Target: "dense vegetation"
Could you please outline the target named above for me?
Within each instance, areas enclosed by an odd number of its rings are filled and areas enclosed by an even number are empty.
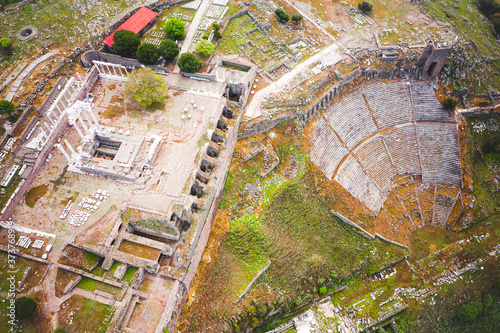
[[[5,7],[11,4],[16,3],[22,1],[20,0],[0,0],[0,6],[1,4],[4,8]]]

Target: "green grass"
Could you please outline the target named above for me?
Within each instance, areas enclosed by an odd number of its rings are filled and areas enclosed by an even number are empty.
[[[43,184],[35,187],[33,187],[25,194],[25,198],[26,204],[33,209],[36,203],[40,198],[44,196],[48,189],[48,185],[47,184]]]
[[[105,332],[109,323],[109,318],[112,314],[113,310],[112,306],[105,305],[101,303],[76,295],[74,295],[67,301],[63,305],[62,309],[59,313],[59,324],[65,326],[71,332]]]
[[[84,259],[83,266],[88,270],[89,270],[95,266],[99,260],[100,258],[99,256],[89,252],[85,252],[84,255]]]
[[[112,294],[116,297],[120,294],[121,290],[122,289],[107,284],[102,282],[98,281],[85,277],[83,277],[81,281],[78,283],[76,287],[85,290],[90,291],[99,290]]]
[[[473,193],[476,199],[476,207],[475,215],[476,219],[483,219],[490,215],[494,212],[500,210],[500,192],[494,184],[492,180],[500,175],[500,116],[496,116],[486,120],[471,118],[467,118],[471,142],[468,159],[471,166],[471,170],[473,182]]]
[[[138,267],[128,267],[126,272],[123,277],[121,281],[124,283],[129,283],[132,279],[135,274],[138,270]]]

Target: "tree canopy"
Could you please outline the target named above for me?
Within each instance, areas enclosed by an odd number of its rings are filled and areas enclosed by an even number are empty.
[[[22,320],[31,318],[33,316],[37,309],[37,304],[33,298],[24,296],[23,297],[17,298],[15,301],[15,305],[16,319]]]
[[[160,54],[158,47],[157,48],[154,44],[148,43],[143,43],[138,47],[137,52],[137,58],[141,63],[149,65],[154,64],[157,62]]]
[[[15,107],[13,103],[9,101],[5,100],[4,100],[0,102],[0,114],[9,114],[15,111]]]
[[[290,18],[289,19],[289,14],[282,9],[280,8],[279,8],[274,11],[275,15],[280,22],[284,23],[288,22]]]
[[[139,36],[133,32],[128,30],[121,30],[115,32],[113,36],[113,42],[114,42],[112,46],[115,51],[120,55],[124,57],[133,57],[137,50],[140,44],[141,44]]]
[[[159,51],[162,57],[167,60],[171,60],[178,56],[179,52],[179,47],[173,40],[169,39],[167,39],[160,44]]]
[[[196,72],[201,66],[201,63],[195,55],[191,53],[183,53],[179,58],[177,63],[182,72],[192,73]]]
[[[164,79],[150,68],[144,67],[135,72],[128,75],[128,79],[125,83],[124,88],[124,94],[126,98],[133,99],[142,107],[147,107],[156,102],[162,102],[167,96],[168,89]]]
[[[364,1],[358,4],[358,9],[362,12],[366,14],[370,13],[372,11],[373,7],[371,4],[366,1]]]
[[[195,46],[195,52],[198,53],[202,54],[206,57],[210,55],[214,50],[215,46],[209,41],[204,39],[201,39]]]
[[[296,23],[297,23],[304,18],[303,17],[301,14],[297,13],[295,13],[294,15],[293,13],[291,20]]]
[[[175,40],[183,40],[185,37],[185,25],[183,21],[174,17],[166,22],[164,27],[163,29],[168,37]]]

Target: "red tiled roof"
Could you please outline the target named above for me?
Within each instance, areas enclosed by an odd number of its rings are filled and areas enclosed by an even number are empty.
[[[145,7],[142,7],[136,12],[120,26],[110,35],[104,40],[105,44],[111,47],[113,44],[113,37],[115,32],[121,30],[128,30],[133,32],[137,34],[158,15],[151,10]]]

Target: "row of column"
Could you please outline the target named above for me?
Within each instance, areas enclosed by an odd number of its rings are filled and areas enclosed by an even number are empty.
[[[71,78],[61,93],[56,100],[54,104],[46,115],[52,124],[55,125],[64,112],[65,109],[70,106],[73,101],[75,96],[79,89],[75,82],[74,78]],[[55,119],[52,116],[54,113]],[[57,110],[59,114],[55,112]]]
[[[80,113],[75,119],[73,125],[75,129],[78,133],[82,140],[84,139],[84,135],[77,123],[78,119],[80,121],[81,127],[83,127],[85,134],[91,134],[90,127],[93,125],[99,129],[99,125],[97,119],[91,110],[92,109],[84,108]],[[89,125],[88,126],[86,125],[84,120],[86,120]]]
[[[124,78],[125,78],[128,73],[125,67],[121,66],[122,65],[117,65],[110,63],[106,63],[98,62],[94,61],[94,63],[97,67],[99,74],[110,75],[118,76]],[[105,68],[107,68],[108,73],[106,73]],[[111,67],[113,70],[113,74],[110,69]],[[118,73],[117,71],[118,68]]]

